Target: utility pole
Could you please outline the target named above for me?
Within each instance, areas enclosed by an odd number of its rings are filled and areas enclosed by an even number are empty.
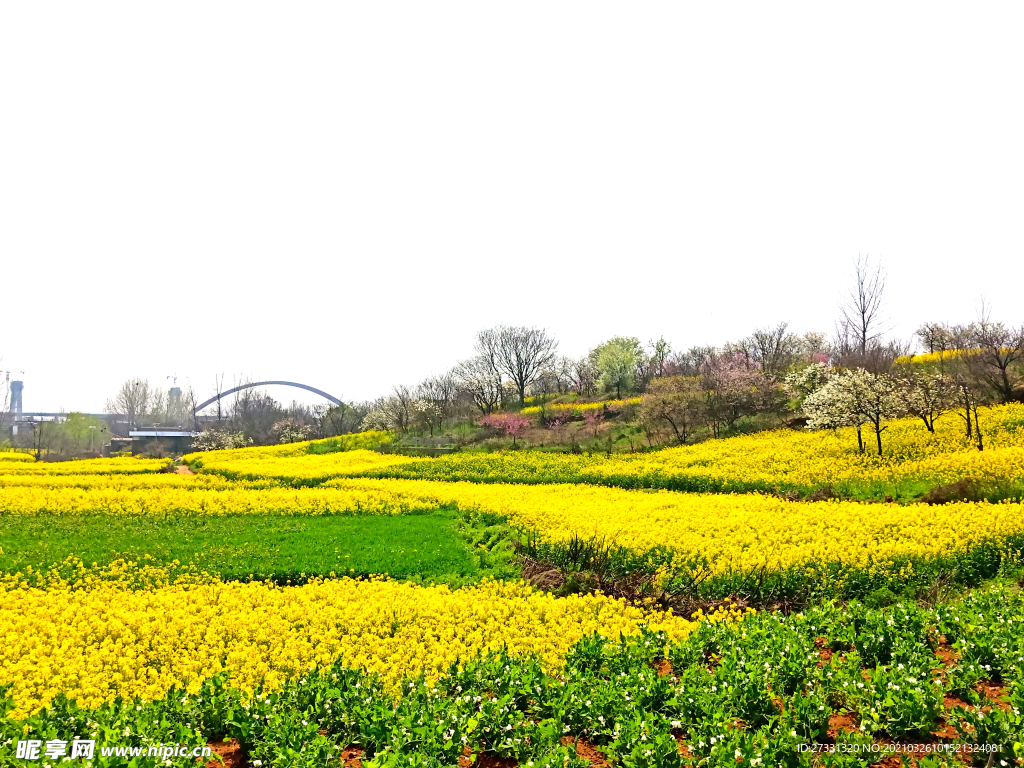
[[[43,430],[44,423],[46,422],[41,420],[38,424],[38,428],[36,428],[36,422],[33,422],[36,452],[36,461],[40,461],[41,457]]]

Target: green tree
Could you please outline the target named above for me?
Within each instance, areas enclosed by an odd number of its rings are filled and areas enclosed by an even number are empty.
[[[597,347],[591,352],[590,356],[599,373],[599,384],[607,391],[614,390],[617,398],[621,398],[623,391],[628,392],[635,389],[637,369],[645,360],[643,348],[639,340],[634,337],[613,337]]]
[[[76,412],[71,412],[62,420],[39,424],[37,439],[40,448],[45,448],[52,453],[74,456],[97,451],[108,441],[110,436],[107,423],[99,418]]]

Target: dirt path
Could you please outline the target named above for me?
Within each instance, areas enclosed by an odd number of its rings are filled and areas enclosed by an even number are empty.
[[[176,465],[175,468],[175,473],[185,475],[194,475],[195,473],[191,470],[189,466],[185,465]]]

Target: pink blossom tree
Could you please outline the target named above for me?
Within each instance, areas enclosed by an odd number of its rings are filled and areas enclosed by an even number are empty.
[[[706,414],[713,432],[718,438],[721,422],[730,427],[743,415],[765,410],[775,389],[767,378],[759,364],[740,353],[732,352],[710,357],[700,365],[701,386],[705,396]]]
[[[547,421],[546,426],[555,434],[556,438],[560,443],[563,440],[565,427],[572,419],[572,412],[562,412],[550,417]]]
[[[478,425],[497,429],[512,437],[514,447],[516,444],[517,438],[521,436],[532,422],[530,418],[514,413],[507,414],[493,414],[483,418],[478,421]]]

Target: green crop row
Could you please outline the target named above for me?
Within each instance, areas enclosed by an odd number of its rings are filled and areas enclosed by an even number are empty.
[[[209,740],[237,739],[253,766],[321,766],[336,762],[345,746],[361,750],[368,768],[455,766],[464,754],[496,756],[527,766],[583,767],[575,742],[584,741],[614,764],[634,768],[675,768],[682,765],[772,766],[862,766],[879,762],[894,745],[929,742],[936,754],[918,759],[921,766],[959,765],[963,756],[975,765],[1014,765],[1024,761],[1024,597],[1012,587],[996,586],[930,610],[905,602],[883,610],[828,604],[798,614],[748,614],[740,620],[706,621],[682,643],[670,644],[660,632],[617,642],[592,635],[571,648],[562,670],[545,670],[535,657],[515,658],[500,649],[454,668],[430,685],[421,678],[407,679],[396,702],[376,677],[338,666],[318,669],[276,691],[238,692],[223,675],[207,680],[196,694],[175,690],[159,701],[119,701],[88,711],[62,698],[23,721],[0,718],[0,766],[24,765],[12,755],[17,740],[92,738],[103,744],[205,743]],[[157,765],[157,758],[108,758],[94,760],[93,766]],[[952,753],[955,744],[970,745],[971,752]],[[843,715],[844,725],[833,725],[833,715]]]

